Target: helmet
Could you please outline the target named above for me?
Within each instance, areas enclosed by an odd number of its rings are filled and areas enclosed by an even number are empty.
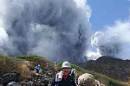
[[[67,61],[64,61],[62,64],[62,68],[71,68],[71,64]]]

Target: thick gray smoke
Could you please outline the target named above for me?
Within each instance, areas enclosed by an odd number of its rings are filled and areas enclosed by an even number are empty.
[[[65,59],[74,61],[72,60],[74,59],[81,60],[81,58],[84,54],[85,49],[86,50],[88,42],[89,34],[89,24],[90,10],[88,4],[86,7],[86,0],[0,0],[0,30],[0,53],[10,55],[25,55],[34,54],[48,57],[52,59]]]
[[[126,59],[130,59],[130,37],[129,39],[130,35],[130,21],[117,21],[114,25],[110,26],[107,26],[105,30],[101,32],[97,32],[93,35],[92,39],[92,43],[93,47],[96,47],[97,48],[97,52],[101,54],[99,55],[108,56],[113,56],[119,58]]]

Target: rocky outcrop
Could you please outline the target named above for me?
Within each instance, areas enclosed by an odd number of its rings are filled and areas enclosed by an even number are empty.
[[[78,85],[81,86],[106,86],[100,82],[101,81],[96,80],[92,74],[84,73],[86,74],[81,74],[83,75],[79,76],[78,81]]]
[[[17,65],[17,72],[19,72],[21,76],[22,79],[30,79],[32,75],[32,73],[30,69],[31,63],[28,61],[23,61],[18,64]]]

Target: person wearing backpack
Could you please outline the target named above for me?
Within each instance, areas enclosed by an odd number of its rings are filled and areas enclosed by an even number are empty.
[[[77,86],[76,81],[76,76],[75,69],[73,69],[72,70],[71,65],[68,61],[64,61],[62,65],[62,67],[61,71],[60,71],[56,74],[51,86]]]
[[[42,71],[41,65],[39,64],[37,64],[34,68],[35,73],[39,73],[39,75]]]

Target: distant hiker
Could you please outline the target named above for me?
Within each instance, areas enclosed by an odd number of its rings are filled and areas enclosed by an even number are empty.
[[[56,74],[54,81],[53,81],[51,86],[77,86],[76,83],[76,77],[75,70],[71,68],[71,64],[67,61],[63,62],[61,71]]]
[[[34,68],[35,73],[39,74],[42,73],[42,69],[40,64],[37,64]]]
[[[49,66],[48,62],[46,63],[45,64],[45,69],[44,67],[45,71],[48,71]]]

